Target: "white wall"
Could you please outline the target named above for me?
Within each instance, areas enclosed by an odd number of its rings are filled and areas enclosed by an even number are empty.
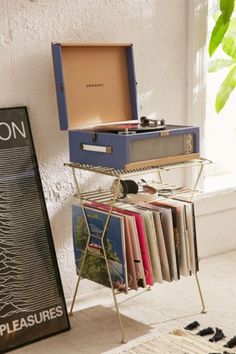
[[[65,293],[67,298],[71,296],[75,282],[75,272],[72,249],[70,214],[70,204],[74,189],[70,171],[62,165],[68,160],[68,150],[67,133],[59,130],[50,43],[54,41],[61,42],[133,42],[138,88],[139,114],[162,117],[168,122],[180,124],[186,122],[186,86],[187,0],[0,0],[0,108],[27,104],[47,204]],[[92,188],[97,185],[96,177],[85,174],[81,176],[82,185]]]
[[[208,194],[195,201],[196,219],[198,238],[199,257],[203,258],[211,255],[215,255],[236,250],[236,188],[232,188],[224,191],[213,192]]]
[[[52,41],[63,42],[134,42],[134,49],[138,90],[138,102],[140,115],[164,117],[168,123],[182,124],[186,122],[186,103],[187,12],[187,0],[36,0],[0,0],[0,107],[27,105],[29,113],[51,225],[65,293],[67,298],[71,297],[76,281],[71,236],[71,224],[70,205],[74,191],[74,186],[70,171],[62,165],[68,160],[68,150],[67,133],[59,130],[50,44]],[[230,193],[196,201],[197,225],[200,257],[228,251],[236,248],[236,216],[235,193]],[[79,174],[82,187],[92,189],[103,183],[104,179],[97,180],[97,175]],[[88,291],[92,284],[84,282],[81,291]]]

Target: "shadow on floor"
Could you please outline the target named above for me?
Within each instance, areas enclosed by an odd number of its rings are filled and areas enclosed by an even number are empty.
[[[78,342],[80,347],[81,353],[85,353],[88,348],[88,341],[90,344],[90,353],[97,354],[113,349],[120,346],[122,337],[116,312],[113,310],[99,305],[75,312],[71,318],[70,316],[72,330],[71,331],[71,335],[78,337]],[[152,327],[144,324],[122,314],[120,314],[122,324],[125,335],[125,339],[130,340],[134,339],[149,333]],[[91,349],[91,343],[94,338],[94,343],[99,343],[99,351],[95,347]],[[74,338],[72,342],[75,342]]]
[[[29,353],[40,354],[46,350],[47,354],[55,353],[60,354],[65,354],[65,352],[72,354],[76,353],[91,354],[100,354],[110,350],[112,350],[121,346],[121,340],[122,336],[120,331],[116,312],[109,308],[100,305],[74,312],[70,318],[71,330],[51,337],[37,342],[14,351],[16,354]],[[125,338],[129,341],[149,333],[152,327],[141,323],[121,314],[120,316],[125,334]]]

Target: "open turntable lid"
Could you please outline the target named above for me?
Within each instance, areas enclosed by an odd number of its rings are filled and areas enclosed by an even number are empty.
[[[132,44],[64,44],[54,43],[52,48],[58,107],[60,122],[60,126],[62,130],[73,129],[82,129],[90,126],[123,121],[138,120],[136,85],[133,56]]]

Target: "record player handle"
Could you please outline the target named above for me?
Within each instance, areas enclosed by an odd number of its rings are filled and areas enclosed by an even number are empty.
[[[98,152],[109,154],[113,153],[112,152],[112,147],[110,146],[93,145],[85,144],[81,143],[80,145],[80,149],[85,151]]]

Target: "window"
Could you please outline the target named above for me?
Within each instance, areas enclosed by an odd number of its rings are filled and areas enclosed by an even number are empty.
[[[209,60],[208,49],[209,36],[215,23],[215,19],[219,5],[219,0],[192,0],[188,2],[188,15],[189,20],[188,31],[188,63],[188,115],[189,123],[200,126],[201,130],[201,156],[211,159],[214,163],[205,169],[204,189],[209,191],[212,190],[218,190],[236,186],[236,90],[231,94],[230,98],[221,112],[218,115],[215,110],[215,97],[221,83],[227,75],[228,69],[223,69],[213,73],[208,73],[208,64]],[[212,57],[217,58],[224,56],[224,54],[219,47]]]
[[[236,90],[233,91],[224,108],[217,115],[215,108],[215,100],[217,92],[221,84],[226,77],[230,69],[228,67],[212,73],[207,72],[206,79],[206,109],[205,132],[206,136],[205,145],[205,152],[207,157],[211,159],[214,163],[207,171],[206,180],[206,187],[211,189],[236,186],[236,104]],[[217,17],[217,13],[219,13],[219,1],[215,0],[208,0],[208,42]],[[211,59],[208,55],[208,64],[214,59],[230,59],[219,46]]]

